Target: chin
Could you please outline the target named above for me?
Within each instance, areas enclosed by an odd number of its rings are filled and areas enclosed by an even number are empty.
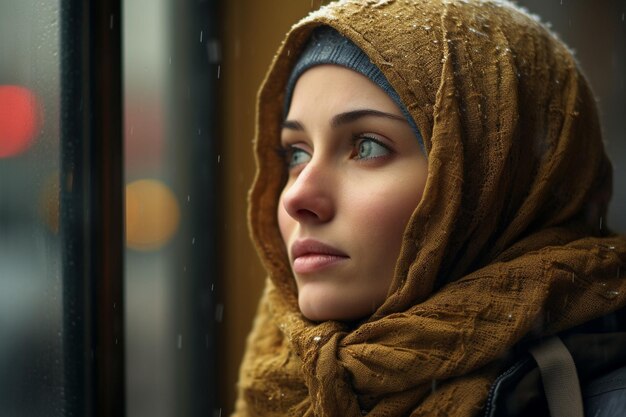
[[[339,299],[335,297],[319,295],[314,296],[306,291],[301,291],[298,298],[299,308],[301,312],[307,319],[317,322],[332,320],[339,321],[354,321],[365,318],[373,313],[379,304],[374,304],[370,302],[356,303],[354,298],[343,298]]]

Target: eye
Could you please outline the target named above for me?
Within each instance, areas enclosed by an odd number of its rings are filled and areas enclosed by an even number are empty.
[[[299,147],[293,146],[289,146],[286,150],[286,158],[287,168],[291,169],[299,165],[311,161],[311,155],[307,152]]]
[[[389,155],[391,153],[390,149],[381,143],[377,140],[373,138],[365,136],[361,136],[356,138],[355,143],[355,148],[353,158],[356,159],[370,159],[382,157]]]

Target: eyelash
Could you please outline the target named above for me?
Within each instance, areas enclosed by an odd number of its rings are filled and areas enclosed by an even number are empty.
[[[359,134],[352,137],[352,141],[353,149],[356,149],[360,143],[360,141],[367,140],[371,141],[375,143],[383,148],[390,153],[392,153],[392,149],[380,140],[374,137],[363,134]],[[382,158],[382,156],[378,157],[374,157],[362,158],[356,160],[370,160],[380,158]]]
[[[291,170],[290,162],[295,151],[307,152],[297,146],[293,145],[286,145],[284,146],[280,146],[274,149],[280,159],[283,161],[283,165],[285,166],[287,170]]]

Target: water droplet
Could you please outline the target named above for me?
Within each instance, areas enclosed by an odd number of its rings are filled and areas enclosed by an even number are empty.
[[[321,341],[321,337],[319,336],[315,336],[313,339],[313,341],[317,343]]]
[[[613,299],[615,299],[620,294],[619,291],[614,290],[610,290],[605,293],[605,297],[612,300]]]
[[[216,305],[215,314],[215,319],[217,322],[221,322],[223,318],[224,305],[222,304],[218,304]]]

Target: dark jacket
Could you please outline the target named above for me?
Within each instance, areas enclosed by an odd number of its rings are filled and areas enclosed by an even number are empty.
[[[560,335],[561,339],[572,355],[580,383],[585,417],[621,417],[626,415],[626,311],[621,311],[575,328]],[[492,385],[485,409],[485,417],[516,417],[521,416],[544,417],[550,414],[540,370],[533,356],[527,351],[518,357],[495,381]]]

